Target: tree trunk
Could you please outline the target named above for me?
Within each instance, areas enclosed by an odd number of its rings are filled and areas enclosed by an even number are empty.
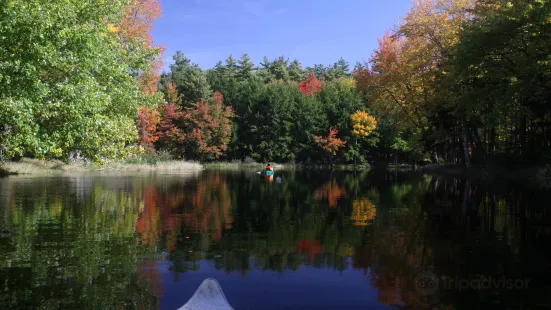
[[[354,159],[354,165],[356,165],[356,160],[358,156],[359,152],[357,147],[358,143],[357,137],[356,139],[355,137],[356,152],[357,150],[358,154],[355,154]]]
[[[463,127],[462,137],[463,141],[463,145],[464,161],[466,169],[471,167],[471,163],[468,150],[468,143],[469,138],[468,129],[465,127]]]
[[[490,129],[489,147],[488,154],[490,154],[493,156],[495,155],[496,143],[496,131],[495,126],[492,126],[491,131]]]
[[[519,159],[523,162],[525,161],[526,157],[526,140],[527,121],[526,116],[522,115],[520,122],[519,135],[520,142]]]
[[[473,153],[477,152],[476,153],[476,157],[480,164],[484,165],[485,161],[485,151],[481,140],[479,136],[478,129],[476,125],[472,125],[471,128],[471,133],[473,138],[474,146]]]
[[[469,180],[467,179],[465,179],[465,183],[463,191],[462,211],[462,215],[465,216],[466,216],[469,208],[469,198],[471,189],[471,185]]]

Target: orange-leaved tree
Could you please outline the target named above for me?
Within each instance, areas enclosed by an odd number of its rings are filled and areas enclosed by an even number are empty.
[[[160,111],[151,106],[157,104],[158,96],[155,96],[158,92],[157,86],[160,80],[160,71],[163,65],[162,57],[165,48],[162,46],[154,46],[153,39],[150,32],[154,27],[154,22],[162,15],[162,9],[160,0],[129,0],[126,7],[122,12],[120,22],[116,25],[111,23],[108,28],[111,33],[115,35],[123,50],[126,57],[123,62],[128,63],[132,71],[136,75],[140,86],[140,90],[143,95],[141,104],[143,105],[138,112],[137,126],[139,131],[140,141],[141,145],[149,149],[153,149],[153,143],[157,141],[159,137],[156,134],[160,119]]]
[[[232,129],[231,124],[231,119],[234,115],[232,108],[229,106],[224,106],[222,93],[216,91],[209,101],[203,100],[199,101],[192,107],[183,111],[175,104],[171,103],[166,105],[163,117],[160,123],[158,133],[160,140],[162,146],[180,155],[192,159],[207,160],[216,159],[222,156],[227,149],[231,138]]]
[[[194,108],[186,111],[181,116],[186,128],[187,142],[190,147],[188,151],[195,158],[204,160],[217,159],[222,156],[227,149],[231,138],[232,129],[231,124],[231,118],[235,115],[231,107],[223,105],[223,95],[218,91],[213,94],[211,102],[203,100],[197,103]]]
[[[324,150],[329,153],[330,163],[333,164],[332,156],[335,155],[338,150],[346,145],[346,142],[341,140],[338,136],[338,129],[329,128],[329,133],[327,137],[317,136],[313,136],[314,141]]]
[[[130,0],[130,4],[123,12],[122,19],[118,27],[112,27],[113,31],[118,32],[120,41],[123,45],[129,56],[131,62],[135,62],[139,73],[138,78],[141,85],[141,91],[146,94],[151,95],[157,93],[157,86],[160,79],[160,71],[163,65],[162,56],[165,50],[165,46],[154,46],[151,31],[154,27],[154,22],[162,15],[162,8],[160,0]],[[148,64],[141,64],[143,59],[149,58]],[[140,56],[135,52],[140,50]],[[136,55],[135,59],[131,58]]]
[[[157,141],[159,138],[157,134],[157,127],[160,121],[160,115],[159,111],[144,106],[140,109],[139,113],[139,117],[137,121],[137,125],[139,130],[140,141],[141,145],[145,147],[150,150],[153,150],[153,143]]]
[[[315,200],[327,200],[329,207],[334,208],[338,207],[338,201],[346,195],[346,189],[338,185],[335,179],[332,180],[323,185],[315,191],[313,195]]]

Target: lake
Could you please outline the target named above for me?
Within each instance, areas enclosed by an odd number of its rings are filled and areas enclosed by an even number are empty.
[[[0,178],[0,309],[175,309],[185,304],[205,278],[217,279],[233,309],[551,309],[551,190],[512,182],[490,183],[425,175],[417,173],[301,171],[277,171],[273,177],[265,177],[249,170],[231,171],[206,170],[197,175],[87,175],[56,177],[18,177]]]

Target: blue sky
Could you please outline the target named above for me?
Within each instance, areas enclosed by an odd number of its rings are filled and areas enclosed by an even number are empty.
[[[256,64],[262,60],[263,56],[267,56],[270,60],[282,55],[292,60],[296,58],[306,67],[317,63],[332,64],[342,57],[353,65],[357,61],[367,60],[377,46],[377,38],[381,37],[387,29],[394,27],[408,11],[412,4],[410,0],[236,0],[161,0],[164,12],[152,33],[156,44],[166,45],[165,60],[165,70],[172,61],[172,55],[180,49],[186,56],[203,68],[209,68],[215,65],[218,60],[224,60],[231,54],[237,58],[243,53],[248,53]]]

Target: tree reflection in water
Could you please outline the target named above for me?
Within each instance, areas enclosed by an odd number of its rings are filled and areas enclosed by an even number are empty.
[[[164,254],[175,277],[200,268],[200,261],[211,261],[217,269],[246,276],[253,270],[271,270],[282,273],[307,267],[339,270],[343,276],[360,271],[366,278],[365,284],[377,290],[379,303],[409,308],[438,307],[453,309],[486,305],[530,306],[548,303],[546,277],[550,255],[547,244],[550,240],[550,212],[541,203],[551,198],[548,190],[527,188],[520,184],[489,184],[411,174],[334,173],[291,171],[278,171],[281,182],[268,183],[254,173],[206,171],[196,179],[164,177],[38,180],[4,179],[0,181],[0,201],[6,203],[0,214],[0,277],[0,308],[63,305],[71,308],[87,304],[94,308],[134,305],[146,309],[158,307],[166,286],[161,275],[158,254]],[[430,269],[435,275],[470,279],[481,275],[512,278],[530,278],[534,286],[527,290],[500,288],[477,290],[441,289],[429,296],[421,295],[413,280],[419,273]],[[334,283],[334,290],[338,292],[340,283]]]

